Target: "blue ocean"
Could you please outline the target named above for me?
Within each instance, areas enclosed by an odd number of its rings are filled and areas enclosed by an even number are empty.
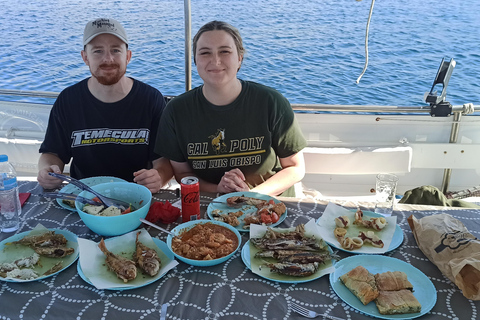
[[[239,75],[242,79],[255,81],[275,88],[284,94],[292,103],[307,104],[382,105],[405,106],[425,105],[424,93],[430,90],[442,59],[454,59],[457,63],[447,89],[447,100],[455,105],[471,102],[478,105],[480,93],[480,1],[448,0],[379,0],[374,3],[368,34],[368,67],[360,82],[355,82],[362,72],[366,58],[366,26],[372,2],[368,0],[268,0],[262,1],[240,0],[191,0],[192,37],[201,25],[211,20],[224,20],[237,27],[243,36],[247,52]],[[64,88],[90,75],[80,56],[83,30],[87,21],[99,17],[112,17],[122,22],[128,32],[133,58],[127,69],[127,74],[157,88],[165,95],[177,95],[185,91],[185,63],[184,59],[185,39],[184,0],[84,0],[80,1],[62,0],[17,1],[2,1],[2,17],[0,21],[0,89],[7,89],[60,92]],[[192,62],[192,87],[200,85],[201,81]],[[32,98],[1,96],[2,100],[25,100]]]

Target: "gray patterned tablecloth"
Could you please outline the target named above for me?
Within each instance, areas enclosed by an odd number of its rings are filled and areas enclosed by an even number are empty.
[[[0,282],[0,319],[160,319],[161,304],[168,303],[167,319],[304,319],[287,308],[290,301],[299,303],[311,309],[346,319],[367,319],[371,318],[346,304],[336,295],[330,285],[328,275],[311,282],[299,284],[278,283],[261,278],[245,267],[239,252],[224,264],[206,268],[188,266],[182,262],[158,281],[141,288],[123,291],[99,290],[82,280],[77,272],[77,262],[57,275],[38,281],[23,283]],[[463,222],[475,237],[480,238],[480,211],[472,209],[467,210],[425,206],[397,205],[394,212],[397,217],[397,221],[404,233],[404,240],[400,247],[385,255],[405,261],[425,273],[437,289],[437,301],[435,307],[420,319],[478,319],[480,302],[466,299],[458,288],[439,271],[418,248],[406,219],[412,214],[419,218],[424,216],[446,212]],[[20,192],[32,193],[22,210],[20,232],[31,230],[39,223],[48,228],[58,228],[68,230],[83,238],[99,241],[100,236],[90,231],[83,223],[76,212],[68,211],[59,206],[56,201],[43,198],[38,195],[44,190],[35,182],[21,182]],[[321,216],[328,202],[309,199],[283,199],[288,207],[288,217],[279,227],[296,225]],[[154,201],[178,200],[174,191],[162,191],[154,196]],[[335,202],[347,207],[354,207],[358,205],[364,210],[372,210],[372,203]],[[165,241],[166,234],[145,226],[152,236]],[[15,233],[0,233],[1,242]],[[202,195],[202,199],[213,199],[215,195]],[[176,224],[162,225],[171,230]],[[243,242],[248,241],[248,233],[244,233]],[[344,257],[351,255],[342,251],[340,255]],[[202,214],[207,209],[202,204]]]

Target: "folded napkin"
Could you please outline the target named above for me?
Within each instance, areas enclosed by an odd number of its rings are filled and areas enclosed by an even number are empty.
[[[181,213],[180,209],[174,206],[166,199],[165,203],[160,202],[156,202],[152,203],[145,219],[150,222],[155,223],[161,222],[162,223],[167,224],[175,222],[179,218]]]
[[[440,206],[453,207],[480,208],[478,205],[463,200],[455,199],[449,199],[436,187],[427,185],[415,188],[411,190],[406,191],[399,203],[411,204],[428,205]]]
[[[21,204],[22,208],[24,204],[31,194],[32,193],[21,193],[20,192],[19,197]]]

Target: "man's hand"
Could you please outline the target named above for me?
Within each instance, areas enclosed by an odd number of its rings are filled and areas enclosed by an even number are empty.
[[[156,169],[141,169],[141,170],[134,172],[134,177],[133,181],[148,188],[152,193],[157,193],[165,183],[164,182],[161,177],[159,173]]]
[[[37,180],[41,186],[45,189],[55,189],[61,186],[62,182],[62,180],[49,175],[48,173],[51,172],[62,174],[62,172],[58,165],[52,165],[50,166],[40,170],[37,177]]]

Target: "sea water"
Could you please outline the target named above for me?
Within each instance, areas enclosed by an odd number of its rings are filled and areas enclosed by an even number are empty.
[[[375,2],[369,28],[368,47],[368,67],[360,82],[356,83],[366,61],[365,44],[366,25],[372,1],[336,0],[272,0],[262,1],[240,0],[191,0],[192,37],[201,25],[214,19],[227,21],[240,29],[247,52],[238,77],[254,81],[276,88],[293,103],[324,104],[413,106],[425,104],[423,94],[430,90],[442,58],[454,58],[457,63],[447,88],[447,100],[455,105],[471,102],[478,105],[480,88],[480,36],[480,1],[451,0],[447,1],[427,0],[384,0]],[[184,0],[143,0],[101,1],[37,0],[2,1],[2,18],[0,22],[0,89],[32,90],[57,92],[89,76],[89,71],[81,59],[83,29],[87,21],[99,17],[113,17],[122,22],[128,33],[133,57],[127,69],[128,75],[143,81],[157,88],[165,95],[177,95],[185,91],[185,61]],[[193,87],[200,85],[201,81],[192,62]],[[5,100],[18,98],[0,97]]]

